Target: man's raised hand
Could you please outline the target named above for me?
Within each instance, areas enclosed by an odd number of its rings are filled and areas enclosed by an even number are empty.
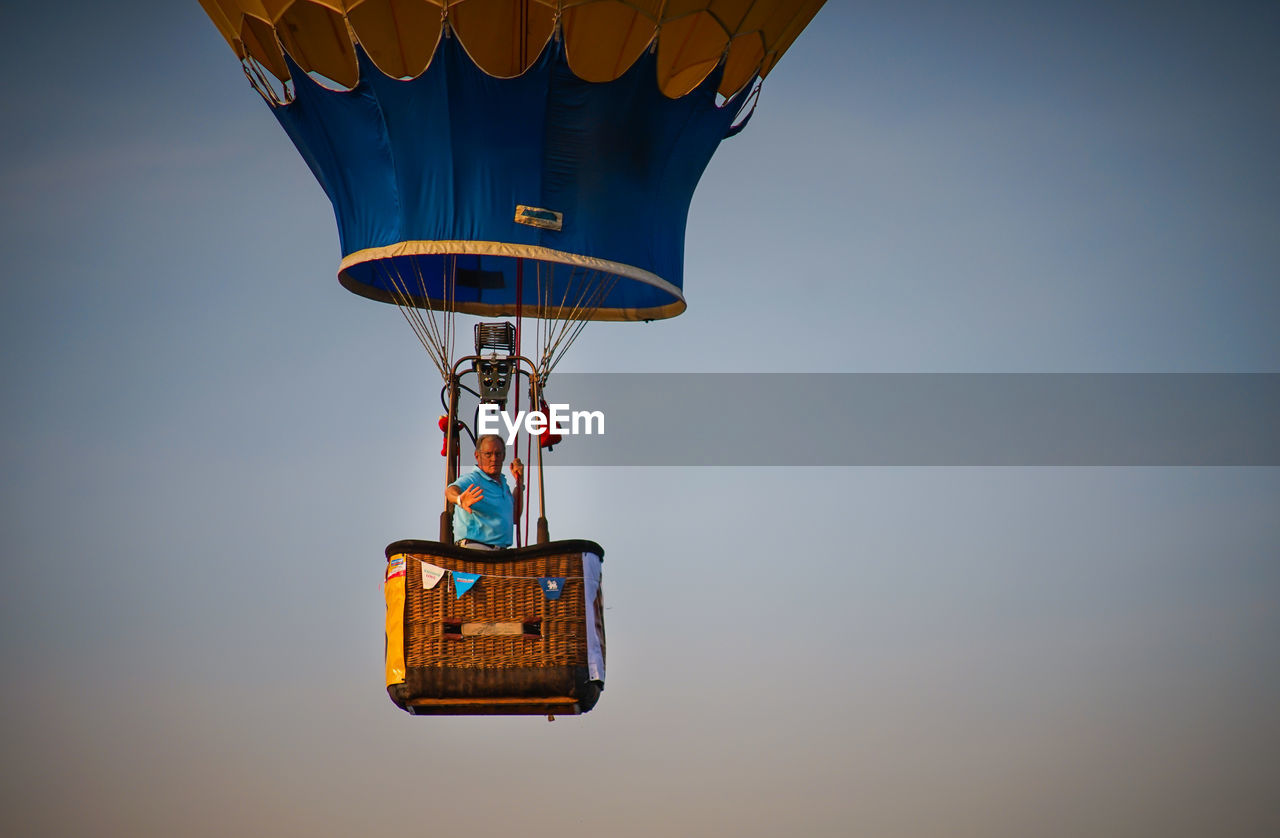
[[[471,506],[483,498],[483,491],[478,485],[472,484],[464,491],[460,493],[458,500],[458,505],[468,512],[472,511]]]

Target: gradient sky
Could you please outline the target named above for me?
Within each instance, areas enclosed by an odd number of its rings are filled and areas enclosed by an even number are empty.
[[[390,704],[382,687],[382,546],[434,533],[442,500],[434,370],[395,310],[348,294],[334,280],[339,250],[329,203],[196,2],[29,3],[9,12],[0,145],[0,251],[4,256],[0,542],[3,548],[0,829],[5,835],[344,835],[390,833],[817,836],[1188,836],[1280,834],[1280,605],[1280,475],[1275,468],[577,468],[551,474],[551,533],[604,544],[610,679],[598,708],[582,718],[412,719]],[[830,3],[769,77],[751,126],[717,153],[693,201],[686,258],[687,313],[672,322],[589,327],[564,371],[1115,372],[1280,372],[1280,8],[1273,3]]]

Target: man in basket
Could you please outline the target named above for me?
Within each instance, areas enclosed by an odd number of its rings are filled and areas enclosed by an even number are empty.
[[[453,531],[457,545],[474,549],[503,549],[511,546],[514,522],[520,519],[523,506],[523,484],[524,468],[519,458],[514,459],[509,467],[517,485],[513,493],[501,471],[506,453],[503,439],[494,433],[478,437],[474,455],[477,467],[445,488],[446,499],[454,505]]]

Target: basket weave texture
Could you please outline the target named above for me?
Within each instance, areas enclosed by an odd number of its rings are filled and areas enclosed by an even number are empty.
[[[486,561],[466,561],[440,554],[406,552],[405,657],[408,667],[452,667],[472,669],[585,666],[587,662],[587,637],[581,552],[564,552],[496,562],[486,553]],[[476,622],[540,623],[540,637],[517,635],[447,635],[447,627]],[[456,596],[451,575],[442,579],[431,589],[423,590],[421,563],[417,559],[448,570],[482,574],[480,580],[460,598]],[[559,600],[546,599],[537,577],[567,577]]]

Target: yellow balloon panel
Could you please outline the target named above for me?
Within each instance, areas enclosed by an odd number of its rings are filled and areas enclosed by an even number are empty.
[[[725,53],[729,40],[728,33],[714,16],[708,12],[701,12],[676,19],[663,25],[657,53],[658,84],[666,96],[676,98],[683,96],[698,86],[716,67]]]
[[[554,35],[558,19],[570,68],[584,80],[603,82],[618,78],[657,40],[659,85],[670,96],[685,95],[724,61],[720,93],[730,96],[758,75],[765,75],[823,5],[824,0],[199,0],[202,6],[239,57],[251,57],[282,81],[289,78],[281,47],[302,67],[350,87],[359,80],[354,44],[360,42],[378,67],[393,77],[411,77],[421,74],[429,64],[442,33],[445,18],[477,65],[493,76],[510,77],[526,71]]]
[[[637,7],[645,4],[632,4],[607,0],[599,0],[564,7],[562,25],[567,63],[576,75],[588,81],[597,82],[612,81],[620,76],[642,55],[653,39],[657,26],[657,14]]]
[[[387,75],[396,78],[415,78],[426,70],[437,46],[442,28],[442,10],[439,2],[431,0],[355,0],[348,4],[347,20],[358,41],[364,48],[375,65]]]
[[[725,62],[724,70],[719,91],[724,96],[730,96],[752,81],[759,71],[765,56],[765,44],[759,32],[751,32],[735,37],[732,41]]]
[[[343,12],[333,8],[334,3],[324,3],[319,0],[289,3],[278,19],[276,29],[281,42],[290,55],[301,68],[310,72],[316,72],[346,87],[354,87],[359,78],[356,56]]]
[[[555,5],[529,0],[455,0],[449,7],[449,19],[468,54],[486,73],[495,77],[508,78],[520,75],[536,60],[554,33],[555,23]]]
[[[229,11],[220,0],[198,0],[203,9],[225,39],[235,48],[235,42],[236,24],[233,24],[233,19],[238,24],[240,13],[233,5]]]
[[[276,37],[274,27],[268,22],[260,18],[248,16],[242,19],[241,42],[246,53],[252,56],[271,73],[281,79],[289,79],[289,73],[282,50]]]
[[[797,2],[780,2],[773,4],[779,7],[779,11],[766,15],[761,9],[762,17],[769,23],[761,29],[766,45],[766,55],[759,73],[761,77],[766,76],[781,57],[821,8],[825,0],[797,0]]]
[[[749,0],[667,0],[662,6],[661,20],[664,30],[670,23],[689,16],[704,14],[714,19],[727,35],[735,31],[747,10],[754,4]]]

